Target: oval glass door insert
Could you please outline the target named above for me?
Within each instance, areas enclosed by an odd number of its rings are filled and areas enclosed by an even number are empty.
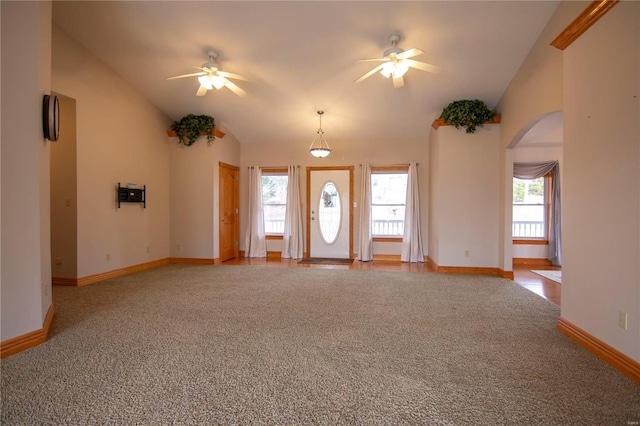
[[[329,181],[323,187],[320,196],[318,208],[318,222],[320,230],[320,234],[324,242],[329,245],[334,243],[337,239],[340,230],[342,217],[341,198],[336,186],[333,182]]]

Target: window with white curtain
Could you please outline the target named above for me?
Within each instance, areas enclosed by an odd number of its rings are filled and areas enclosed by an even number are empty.
[[[406,198],[407,178],[408,167],[402,166],[396,167],[371,167],[371,215],[372,233],[373,237],[382,238],[402,238],[404,231],[404,225]]]
[[[287,196],[287,192],[288,178],[286,169],[262,169],[262,189],[265,235],[283,235],[284,230]]]

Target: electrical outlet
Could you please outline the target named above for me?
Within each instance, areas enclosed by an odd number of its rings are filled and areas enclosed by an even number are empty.
[[[148,245],[146,248],[146,253],[150,253],[150,248]]]
[[[177,250],[181,250],[181,245],[179,242],[177,245]]]
[[[54,264],[58,266],[62,265],[62,259],[60,257],[56,257],[55,259],[54,257]]]
[[[619,311],[619,327],[625,330],[627,329],[627,313],[623,311]]]
[[[106,259],[107,261],[111,260],[111,255],[110,253],[106,253]]]
[[[468,257],[470,256],[470,252],[469,250],[465,250],[464,255],[466,256],[464,257]]]

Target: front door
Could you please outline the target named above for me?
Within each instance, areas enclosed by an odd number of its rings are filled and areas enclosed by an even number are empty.
[[[353,243],[352,237],[353,187],[353,166],[346,166],[342,167],[307,167],[307,252],[309,257],[336,258],[351,258]]]
[[[239,257],[239,219],[239,168],[234,166],[219,162],[219,214],[220,218],[219,227],[220,260],[224,261]]]

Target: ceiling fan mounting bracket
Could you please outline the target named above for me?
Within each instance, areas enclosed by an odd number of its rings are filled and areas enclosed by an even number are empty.
[[[210,61],[209,62],[202,65],[202,69],[209,72],[209,73],[213,73],[221,70],[221,69],[216,60],[218,56],[218,55],[215,51],[211,50],[210,49],[207,53]]]
[[[391,41],[392,47],[386,50],[383,54],[384,57],[387,57],[393,54],[397,55],[398,54],[404,52],[404,50],[400,48],[397,47],[397,43],[399,42],[401,38],[400,35],[396,34],[390,34],[389,39],[390,43]]]
[[[218,71],[220,71],[220,67],[217,63],[213,62],[209,62],[211,63],[204,63],[201,68],[205,70],[206,72],[210,73],[214,73]]]
[[[404,50],[400,48],[394,46],[394,47],[387,49],[383,54],[384,57],[390,56],[390,55],[394,54],[396,55],[400,53],[404,52]]]

